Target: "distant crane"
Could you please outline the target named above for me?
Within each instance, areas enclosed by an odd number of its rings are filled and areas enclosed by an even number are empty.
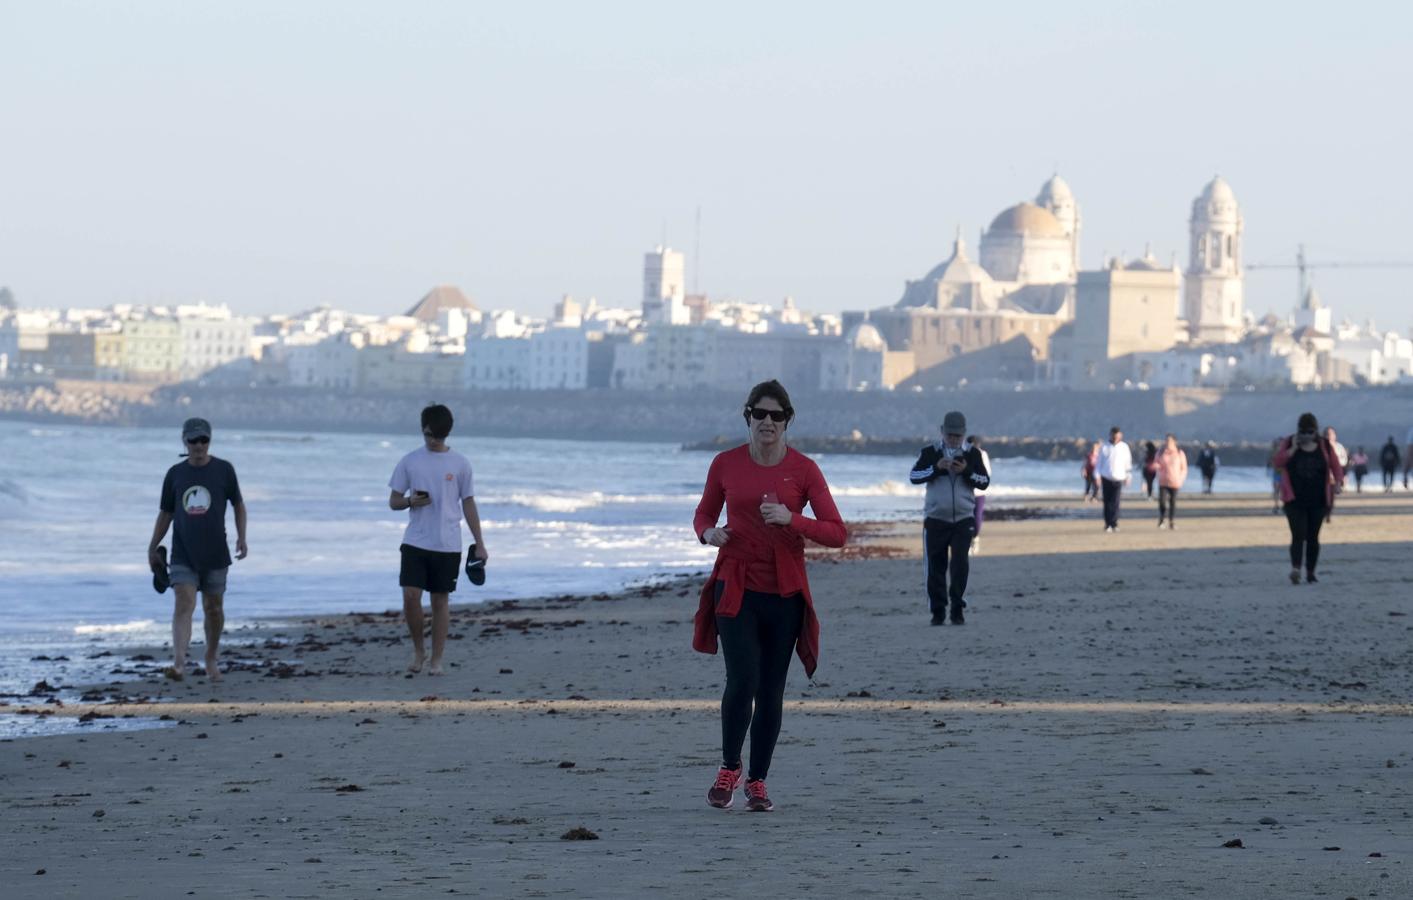
[[[1314,269],[1355,268],[1413,268],[1413,262],[1401,261],[1336,262],[1320,262],[1312,263],[1307,261],[1303,244],[1297,246],[1295,263],[1262,263],[1248,264],[1243,268],[1252,270],[1261,269],[1296,269],[1298,273],[1298,292],[1296,307],[1300,308],[1305,301],[1308,291],[1308,271]]]

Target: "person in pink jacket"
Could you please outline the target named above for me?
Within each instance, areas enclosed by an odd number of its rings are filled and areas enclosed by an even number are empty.
[[[1162,527],[1166,518],[1170,530],[1175,528],[1176,504],[1176,496],[1187,478],[1188,464],[1185,452],[1180,448],[1174,435],[1170,433],[1166,435],[1164,448],[1155,456],[1159,486],[1159,510],[1158,527]]]
[[[1344,479],[1343,468],[1330,441],[1320,435],[1316,417],[1308,412],[1299,416],[1297,433],[1283,439],[1272,463],[1280,478],[1280,493],[1291,534],[1290,555],[1291,563],[1290,582],[1298,585],[1303,556],[1307,583],[1317,583],[1316,566],[1320,549],[1318,537],[1321,525],[1330,518],[1336,495],[1342,487]]]

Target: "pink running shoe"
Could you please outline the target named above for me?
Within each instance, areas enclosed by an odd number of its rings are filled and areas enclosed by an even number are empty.
[[[747,780],[745,790],[747,800],[746,807],[748,811],[757,812],[766,812],[773,811],[773,805],[768,796],[765,782],[762,778],[758,780]]]
[[[718,772],[717,778],[707,794],[707,800],[710,806],[723,809],[728,809],[732,807],[734,791],[742,776],[743,768],[730,769],[722,766]]]

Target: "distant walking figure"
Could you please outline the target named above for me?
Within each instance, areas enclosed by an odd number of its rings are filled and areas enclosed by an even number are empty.
[[[476,544],[471,552],[484,563],[488,558],[474,495],[472,469],[468,459],[445,444],[455,422],[448,407],[433,403],[422,410],[421,421],[424,445],[399,460],[389,481],[389,507],[396,511],[409,510],[409,519],[400,548],[399,584],[402,589],[404,614],[415,653],[407,671],[415,674],[422,670],[425,658],[423,591],[430,593],[432,617],[432,652],[428,674],[441,676],[443,654],[449,628],[449,594],[455,591],[461,563],[461,521],[464,516]]]
[[[1362,482],[1368,473],[1368,457],[1363,446],[1359,446],[1354,453],[1350,457],[1350,461],[1353,473],[1356,483],[1356,493],[1362,493]]]
[[[1280,450],[1282,442],[1281,437],[1273,440],[1266,464],[1267,475],[1272,479],[1273,501],[1272,514],[1278,514],[1282,513],[1281,498],[1281,491],[1282,475],[1276,464],[1276,457]]]
[[[1297,433],[1283,440],[1274,462],[1282,475],[1281,492],[1291,536],[1290,552],[1291,568],[1289,576],[1292,584],[1299,584],[1303,560],[1307,583],[1316,583],[1316,568],[1320,551],[1319,532],[1322,524],[1329,519],[1333,509],[1337,485],[1342,484],[1344,473],[1331,443],[1320,435],[1316,417],[1308,412],[1299,416]]]
[[[819,649],[819,627],[805,570],[804,539],[830,547],[842,547],[848,534],[821,471],[813,460],[786,445],[785,434],[794,412],[786,389],[775,379],[755,385],[742,409],[750,442],[717,455],[710,465],[703,494],[693,521],[698,540],[718,548],[715,565],[701,592],[692,645],[697,651],[716,654],[719,638],[727,672],[721,707],[722,764],[706,798],[711,807],[730,808],[742,774],[742,750],[749,729],[751,745],[745,790],[748,811],[773,810],[765,782],[782,722],[783,700],[792,649],[799,656],[809,677],[815,672]],[[724,527],[716,526],[723,506],[728,516]],[[816,518],[802,515],[808,504]]]
[[[1413,427],[1410,427],[1405,438],[1405,450],[1403,458],[1403,475],[1402,480],[1403,486],[1406,490],[1410,488],[1410,471],[1413,471]]]
[[[1128,444],[1124,442],[1121,429],[1116,426],[1111,429],[1109,442],[1100,448],[1097,470],[1102,482],[1104,522],[1106,532],[1117,532],[1119,524],[1121,492],[1131,479],[1132,455]]]
[[[1084,483],[1084,499],[1086,502],[1099,498],[1099,482],[1097,474],[1098,459],[1102,443],[1095,441],[1086,455],[1081,468],[1081,473]]]
[[[164,673],[173,680],[183,679],[197,595],[201,595],[204,617],[206,675],[212,681],[221,681],[218,662],[219,644],[224,624],[223,601],[231,558],[225,528],[225,515],[228,502],[233,510],[237,534],[235,559],[243,559],[249,554],[246,541],[247,513],[233,464],[210,454],[211,424],[203,418],[189,418],[181,428],[186,460],[169,468],[161,489],[160,507],[148,549],[149,562],[155,571],[163,564],[160,545],[170,525],[173,533],[169,579],[176,595],[172,625],[173,663]]]
[[[1154,483],[1158,470],[1156,459],[1158,452],[1157,448],[1152,441],[1146,441],[1145,446],[1145,454],[1143,466],[1143,477],[1145,485],[1145,496],[1151,500],[1153,496]]]
[[[1384,492],[1389,494],[1393,491],[1396,475],[1400,462],[1400,454],[1399,449],[1392,435],[1381,449],[1379,458],[1382,472]]]
[[[1202,477],[1204,494],[1212,494],[1215,476],[1220,466],[1220,460],[1216,450],[1215,442],[1209,440],[1204,448],[1199,454],[1197,462]]]
[[[949,612],[952,625],[964,625],[965,594],[968,585],[970,544],[976,533],[977,491],[984,491],[990,485],[989,475],[980,449],[965,441],[966,421],[962,412],[952,411],[943,416],[942,441],[924,446],[910,473],[911,483],[926,485],[924,505],[924,552],[927,590],[932,625],[943,625]]]
[[[1186,454],[1179,446],[1174,434],[1167,434],[1164,447],[1156,456],[1156,462],[1159,487],[1159,508],[1158,527],[1162,527],[1166,518],[1170,530],[1175,529],[1176,507],[1176,498],[1187,477],[1188,467]]]

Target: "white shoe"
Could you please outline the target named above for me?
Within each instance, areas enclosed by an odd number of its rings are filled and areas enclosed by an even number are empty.
[[[979,555],[980,549],[979,536],[972,539],[969,552],[970,555]]]

